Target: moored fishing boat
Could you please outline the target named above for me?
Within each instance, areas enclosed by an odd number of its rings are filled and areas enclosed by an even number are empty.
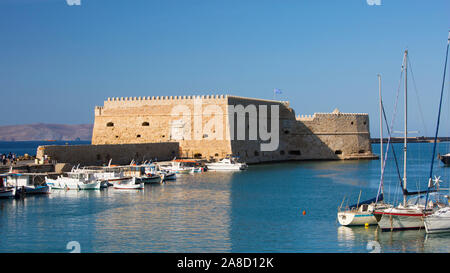
[[[208,170],[212,170],[231,171],[235,171],[244,170],[248,168],[247,164],[245,163],[241,163],[237,162],[236,158],[232,157],[228,157],[223,159],[218,162],[206,163]]]
[[[55,179],[51,179],[47,177],[45,179],[46,183],[53,189],[79,190],[96,190],[100,189],[101,183],[102,181],[97,179],[90,173],[69,172],[66,177],[61,175]]]
[[[206,171],[207,167],[200,161],[187,159],[175,159],[171,161],[170,161],[169,165],[165,164],[159,164],[159,168],[160,170],[174,173],[179,174],[200,173]]]
[[[4,187],[5,188],[0,188],[0,198],[14,198],[16,193],[16,189],[13,187],[8,188]]]
[[[29,195],[38,194],[50,194],[51,192],[51,187],[47,185],[39,185],[35,186],[26,186],[18,187],[17,189],[17,193],[19,194],[23,191],[21,190],[25,190],[25,194]]]
[[[50,194],[50,186],[45,183],[44,179],[42,174],[36,173],[14,173],[10,172],[2,175],[0,175],[6,182],[6,186],[11,187],[16,187],[16,194],[22,194],[24,193],[29,195],[38,194]]]
[[[163,180],[165,181],[172,180],[176,180],[177,176],[176,173],[168,171],[160,170],[162,171],[158,171],[158,175],[163,176],[164,176]]]
[[[95,181],[79,183],[78,185],[78,189],[81,190],[99,190],[101,186],[101,181],[97,181],[99,180]]]
[[[117,181],[114,185],[113,188],[116,189],[122,189],[139,190],[143,190],[144,188],[144,183],[142,183],[136,184],[136,179],[137,178],[133,177],[126,180]]]

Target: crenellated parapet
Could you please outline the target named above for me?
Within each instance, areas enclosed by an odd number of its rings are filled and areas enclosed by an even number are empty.
[[[229,95],[199,95],[177,96],[150,96],[128,97],[110,97],[104,102],[104,106],[105,110],[107,109],[122,108],[128,108],[148,106],[165,105],[193,104],[196,102],[201,101],[205,104],[215,104],[224,103],[228,96]]]
[[[229,96],[227,95],[190,95],[186,96],[146,96],[140,97],[142,96],[136,97],[108,97],[108,99],[104,102],[119,102],[140,101],[173,101],[184,100],[205,99],[225,99]]]

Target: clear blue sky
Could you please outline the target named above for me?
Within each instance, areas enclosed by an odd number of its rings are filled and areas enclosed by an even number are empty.
[[[385,102],[390,118],[398,84],[403,51],[408,47],[419,97],[410,81],[409,128],[425,132],[417,102],[419,98],[428,135],[432,134],[435,125],[447,35],[450,25],[450,0],[382,0],[382,6],[369,6],[365,0],[158,0],[81,0],[81,6],[68,6],[65,0],[0,0],[0,125],[39,123],[93,123],[95,105],[102,105],[106,97],[212,94],[227,94],[272,99],[274,87],[284,92],[276,98],[290,101],[297,114],[312,114],[316,112],[331,112],[337,107],[343,112],[364,112],[370,114],[372,136],[378,136],[378,90],[377,73],[383,74],[383,88]],[[450,113],[447,95],[441,132],[450,136]],[[401,103],[397,119],[401,121]]]

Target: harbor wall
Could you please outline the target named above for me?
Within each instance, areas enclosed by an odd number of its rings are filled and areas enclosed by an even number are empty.
[[[99,145],[174,142],[179,143],[179,155],[184,157],[221,158],[229,154],[240,157],[249,163],[291,160],[326,160],[376,158],[372,153],[370,144],[369,115],[364,113],[342,113],[337,109],[331,113],[317,113],[307,116],[296,116],[294,110],[288,106],[290,102],[249,98],[225,95],[209,95],[205,96],[173,96],[151,97],[107,98],[103,106],[96,106],[92,143]],[[259,130],[262,125],[252,119],[251,110],[254,105],[258,118],[260,114],[260,106],[266,106],[269,110],[271,105],[279,105],[278,148],[269,151],[261,149],[261,144],[266,143],[259,136],[255,139],[249,139],[251,125],[256,123]],[[239,140],[231,133],[237,130],[237,119],[234,113],[229,113],[229,109],[241,104],[245,109],[245,140]],[[269,114],[266,120],[267,130],[271,131],[271,118]]]
[[[95,166],[107,165],[111,158],[114,165],[121,165],[128,164],[133,160],[140,162],[147,160],[154,160],[155,158],[158,160],[169,160],[179,156],[179,144],[175,142],[169,143],[153,143],[131,144],[107,145],[54,145],[38,146],[36,158],[43,160],[46,154],[52,161],[68,163],[75,165],[80,164],[84,166],[89,165],[97,165]]]

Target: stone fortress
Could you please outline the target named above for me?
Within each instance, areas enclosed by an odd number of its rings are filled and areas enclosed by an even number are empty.
[[[371,159],[376,158],[371,149],[368,114],[355,114],[341,113],[337,109],[331,113],[316,113],[310,116],[296,116],[294,110],[288,106],[290,102],[249,98],[227,95],[207,95],[205,96],[171,96],[108,98],[103,105],[95,107],[95,120],[91,148],[96,150],[94,157],[97,164],[106,164],[112,156],[107,151],[112,147],[123,146],[122,153],[126,153],[128,159],[132,158],[138,161],[156,157],[162,160],[167,160],[176,157],[219,159],[229,155],[237,156],[246,163],[256,163],[276,161],[299,160]],[[63,149],[43,146],[37,156],[46,154],[60,160]],[[263,144],[273,141],[277,137],[275,150],[261,149]],[[278,106],[278,127],[272,120],[272,106]],[[255,135],[253,131],[260,132],[264,129],[272,134],[272,139],[268,140],[267,136]],[[153,145],[151,150],[160,150],[156,153],[144,152],[147,145]],[[267,115],[261,112],[261,106],[267,107]],[[230,106],[244,111],[230,112]],[[76,147],[66,146],[65,151],[76,149]],[[239,131],[242,127],[245,132],[245,137]],[[84,147],[85,157],[88,149]],[[133,147],[130,151],[125,147]]]

